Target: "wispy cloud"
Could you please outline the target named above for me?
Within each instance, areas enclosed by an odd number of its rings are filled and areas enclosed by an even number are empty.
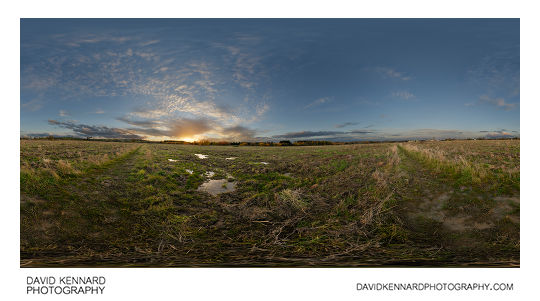
[[[415,98],[415,95],[407,91],[395,91],[397,92],[392,92],[392,96],[398,98],[406,100],[413,99]]]
[[[328,102],[332,99],[329,97],[323,97],[315,100],[304,107],[304,109],[306,109],[323,104]]]
[[[159,43],[161,41],[159,40],[148,40],[150,41],[141,42],[140,45],[141,46],[143,47]]]
[[[335,125],[335,128],[343,128],[349,126],[357,125],[360,123],[356,122],[346,122],[341,124]]]
[[[399,79],[405,81],[412,79],[412,77],[404,74],[403,72],[399,72],[392,68],[384,67],[377,67],[373,69],[383,77],[386,78],[392,78]]]
[[[284,134],[271,136],[274,138],[287,138],[291,139],[302,138],[309,138],[322,137],[331,136],[339,134],[343,134],[345,132],[339,131],[300,131],[298,132],[289,132]]]
[[[68,112],[64,110],[60,110],[59,112],[59,116],[63,117],[68,116],[69,116],[69,113]]]
[[[231,38],[228,44],[216,42],[211,43],[211,46],[217,49],[220,49],[226,53],[224,60],[230,64],[230,69],[232,72],[232,78],[238,85],[247,90],[251,91],[256,88],[260,79],[266,77],[268,67],[263,65],[264,56],[255,50],[260,46],[261,39],[259,37],[251,35],[241,34]]]
[[[405,140],[428,139],[444,139],[453,138],[457,139],[476,138],[505,138],[518,137],[519,133],[514,133],[506,130],[488,131],[469,131],[453,129],[424,129],[400,130],[393,129],[379,130],[373,130],[357,129],[348,131],[309,131],[291,132],[279,135],[275,135],[270,138],[276,139],[305,140],[352,141],[363,141],[367,140],[378,141],[397,140],[401,141]]]
[[[272,138],[283,139],[290,139],[294,140],[301,139],[314,139],[333,140],[337,139],[348,140],[352,140],[366,137],[376,132],[375,131],[361,130],[351,130],[349,131],[309,131],[289,132],[284,134],[271,136]]]
[[[35,98],[27,102],[21,104],[21,107],[26,110],[34,112],[39,110],[43,107],[44,103],[44,101],[40,98]]]
[[[261,116],[265,114],[270,108],[270,106],[266,103],[259,103],[256,107],[256,114],[257,116]]]
[[[504,129],[499,129],[501,130],[483,130],[478,132],[483,133],[484,133],[484,137],[489,138],[502,138],[519,137],[519,131],[512,130],[512,131]]]
[[[520,66],[519,45],[514,46],[506,49],[500,49],[484,56],[479,62],[470,68],[467,73],[468,81],[480,88],[484,90],[486,94],[495,95],[501,95],[506,98],[519,97],[520,91]]]
[[[80,36],[70,35],[59,35],[55,37],[60,44],[68,46],[62,54],[50,50],[45,42],[37,48],[47,55],[37,64],[22,66],[21,85],[24,90],[44,95],[43,99],[78,100],[97,97],[129,96],[137,101],[135,110],[130,114],[143,118],[153,118],[157,116],[171,118],[188,115],[197,117],[214,119],[228,126],[232,126],[241,122],[247,123],[257,121],[270,109],[268,103],[255,93],[256,86],[253,82],[259,79],[261,72],[260,57],[250,52],[248,47],[228,48],[225,57],[215,56],[212,51],[201,53],[195,57],[191,55],[193,44],[187,43],[174,49],[155,47],[161,41],[137,36],[118,36],[105,34]],[[243,89],[245,95],[257,95],[248,102],[243,102],[240,96],[238,101],[223,98],[222,95],[231,88]],[[21,105],[25,110],[38,110],[46,104],[43,100],[35,99]],[[144,104],[136,99],[149,99]],[[103,114],[104,110],[96,110],[95,114]],[[249,39],[244,43],[252,43],[257,40]],[[92,48],[79,46],[95,44]],[[108,47],[112,42],[115,47]]]
[[[128,41],[132,39],[132,37],[122,36],[117,36],[106,34],[97,35],[95,34],[91,34],[87,35],[81,36],[80,37],[73,39],[67,36],[58,36],[57,39],[61,41],[66,45],[72,47],[79,47],[84,44],[107,43],[123,43]]]
[[[104,114],[105,112],[105,111],[99,108],[98,109],[97,108],[95,112],[94,110],[94,114]]]
[[[509,110],[513,109],[516,105],[516,103],[508,103],[502,98],[492,98],[487,95],[481,95],[479,99],[480,102],[489,104],[494,105],[505,110]]]

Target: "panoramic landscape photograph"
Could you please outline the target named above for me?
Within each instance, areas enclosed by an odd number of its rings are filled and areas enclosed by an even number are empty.
[[[520,267],[520,19],[43,19],[21,18],[20,23],[20,267]]]

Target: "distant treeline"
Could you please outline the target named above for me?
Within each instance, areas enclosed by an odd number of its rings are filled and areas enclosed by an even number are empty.
[[[216,145],[225,146],[229,145],[236,146],[310,146],[333,145],[363,144],[382,143],[395,143],[412,141],[416,142],[437,141],[477,140],[519,140],[519,137],[497,138],[479,138],[457,139],[451,138],[441,139],[391,140],[363,141],[336,142],[321,140],[308,140],[294,141],[284,140],[277,142],[270,141],[264,142],[238,142],[220,141],[202,140],[190,142],[177,140],[151,141],[140,139],[132,139],[96,138],[88,137],[84,138],[74,137],[65,137],[49,136],[47,137],[21,137],[22,140],[68,140],[91,141],[116,142],[145,143],[160,143],[171,144],[194,145]]]
[[[285,140],[277,142],[270,141],[262,142],[238,142],[218,141],[202,140],[191,142],[180,141],[170,140],[166,140],[162,143],[175,144],[180,144],[203,145],[222,145],[245,146],[294,146],[317,145],[336,145],[347,144],[344,142],[318,141],[300,141],[292,142],[288,140]]]

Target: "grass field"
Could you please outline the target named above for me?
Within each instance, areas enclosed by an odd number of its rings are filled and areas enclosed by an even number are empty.
[[[20,233],[21,266],[359,266],[519,266],[520,235],[519,218],[520,149],[519,140],[446,141],[290,147],[212,146],[60,140],[21,140],[21,170]]]

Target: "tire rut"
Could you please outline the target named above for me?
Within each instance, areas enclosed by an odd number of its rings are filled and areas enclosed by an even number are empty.
[[[493,242],[498,241],[499,237],[507,235],[506,230],[499,226],[500,222],[493,213],[497,211],[497,207],[493,207],[491,199],[496,198],[477,191],[470,187],[458,186],[449,179],[431,170],[399,148],[399,153],[401,160],[401,167],[408,173],[409,185],[399,192],[403,201],[403,215],[417,242],[452,250],[454,252],[463,251],[464,256],[479,256],[478,260],[493,255],[489,252],[505,253],[500,250],[501,246],[494,246]]]

